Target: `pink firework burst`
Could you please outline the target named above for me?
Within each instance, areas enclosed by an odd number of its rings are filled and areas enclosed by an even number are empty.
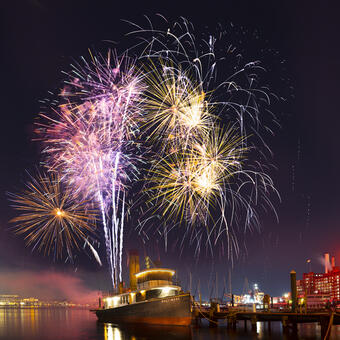
[[[132,150],[134,137],[138,132],[138,123],[140,96],[142,88],[141,79],[132,61],[124,55],[121,59],[109,52],[106,60],[101,56],[92,58],[91,63],[84,61],[83,69],[78,64],[68,75],[67,84],[61,94],[66,101],[53,111],[52,115],[40,114],[44,121],[38,123],[38,132],[43,143],[46,164],[50,171],[56,171],[61,174],[63,179],[73,186],[77,192],[81,192],[88,198],[96,198],[99,191],[109,204],[112,193],[112,175],[115,179],[115,186],[125,186],[131,176],[134,158]]]

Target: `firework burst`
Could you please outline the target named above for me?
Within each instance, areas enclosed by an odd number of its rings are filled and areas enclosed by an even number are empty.
[[[184,139],[194,138],[198,135],[206,134],[211,127],[213,120],[213,115],[210,114],[204,92],[200,85],[195,83],[186,72],[172,64],[168,64],[160,59],[157,63],[150,61],[150,66],[144,76],[144,80],[146,87],[144,94],[145,98],[143,103],[143,107],[145,114],[143,118],[144,126],[150,139],[158,141],[164,139],[169,143],[179,143]]]
[[[115,175],[115,186],[123,186],[135,172],[133,164],[135,157],[134,143],[130,141],[138,131],[138,115],[141,89],[138,74],[135,70],[131,61],[124,55],[121,59],[117,57],[113,58],[110,51],[106,60],[100,56],[92,58],[92,63],[84,62],[83,69],[78,64],[68,76],[67,83],[61,94],[65,102],[47,114],[42,113],[40,121],[36,123],[38,136],[44,146],[45,163],[50,171],[56,171],[61,174],[62,178],[72,185],[88,199],[98,198],[98,189],[105,197],[106,203],[109,207],[112,191],[112,175]]]
[[[14,218],[10,221],[15,224],[15,233],[24,235],[28,246],[32,246],[47,255],[53,254],[55,258],[62,257],[64,251],[66,251],[68,257],[72,258],[72,251],[79,248],[79,243],[84,241],[95,234],[95,223],[97,214],[95,210],[89,208],[87,201],[73,198],[72,191],[69,187],[65,187],[57,176],[53,174],[45,175],[38,173],[37,178],[31,177],[26,184],[26,188],[24,192],[20,194],[10,194],[11,199],[14,209],[20,212],[20,216]]]
[[[177,219],[181,222],[183,218],[191,224],[198,220],[205,221],[211,216],[210,212],[212,208],[216,206],[219,197],[225,190],[226,185],[234,180],[233,177],[240,171],[242,171],[242,161],[247,150],[244,146],[243,139],[239,137],[231,127],[229,130],[223,131],[216,130],[200,142],[195,142],[190,148],[186,147],[164,156],[160,161],[156,162],[150,172],[150,176],[147,180],[151,183],[147,190],[151,196],[150,200],[155,202],[156,210],[160,210],[162,215],[168,219],[173,221]]]

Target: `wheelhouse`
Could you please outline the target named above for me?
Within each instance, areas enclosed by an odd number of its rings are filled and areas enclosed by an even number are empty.
[[[110,308],[114,308],[130,304],[156,299],[169,297],[179,295],[181,291],[181,287],[173,283],[173,278],[175,271],[163,268],[150,268],[135,274],[137,285],[137,290],[113,296],[107,297],[103,299],[105,309]]]

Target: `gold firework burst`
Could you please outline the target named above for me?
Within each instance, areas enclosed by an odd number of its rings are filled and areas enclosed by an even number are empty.
[[[55,258],[62,257],[63,251],[66,251],[68,257],[72,257],[72,251],[74,248],[79,249],[79,242],[84,240],[94,234],[95,229],[96,211],[88,208],[86,201],[77,201],[74,196],[71,188],[65,187],[61,184],[58,176],[54,174],[44,175],[39,172],[35,178],[31,176],[22,194],[10,194],[14,209],[20,212],[20,216],[14,218],[10,221],[15,224],[15,234],[25,234],[26,244],[43,252],[48,255],[53,254]]]
[[[155,163],[150,173],[151,175],[148,179],[150,186],[146,189],[150,196],[150,201],[155,203],[156,210],[160,212],[164,216],[181,220],[184,218],[192,222],[196,219],[204,220],[210,216],[210,211],[217,203],[218,199],[233,176],[242,170],[242,161],[247,149],[244,144],[244,138],[238,136],[234,130],[231,128],[227,130],[220,130],[216,129],[203,140],[192,145],[190,149],[186,148],[166,156],[159,161]]]
[[[155,139],[160,137],[172,141],[185,140],[190,137],[194,137],[197,135],[206,134],[211,126],[213,117],[209,112],[205,94],[200,84],[196,84],[185,71],[170,64],[167,64],[160,60],[160,67],[158,67],[151,61],[151,68],[146,71],[145,79],[146,87],[144,105],[146,113],[144,117],[144,125],[149,130],[151,139]]]

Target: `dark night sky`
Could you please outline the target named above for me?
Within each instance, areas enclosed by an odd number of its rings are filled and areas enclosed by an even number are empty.
[[[340,140],[339,133],[339,109],[340,47],[338,35],[340,31],[337,8],[317,1],[208,1],[204,6],[197,2],[186,2],[104,1],[61,1],[25,0],[1,2],[1,111],[0,224],[0,272],[27,270],[51,269],[69,273],[76,269],[72,265],[54,262],[24,247],[24,241],[8,230],[8,220],[13,216],[5,192],[21,190],[25,169],[32,170],[39,159],[39,147],[31,141],[33,133],[33,120],[39,111],[39,99],[46,97],[47,91],[57,89],[61,83],[61,70],[67,70],[72,59],[87,54],[87,49],[101,47],[103,39],[117,41],[124,47],[124,34],[130,29],[121,19],[141,22],[144,14],[151,16],[159,12],[171,20],[183,16],[192,21],[195,26],[206,25],[214,28],[218,22],[229,26],[231,21],[236,28],[242,28],[251,33],[257,31],[259,36],[259,49],[264,46],[279,52],[275,57],[281,67],[272,67],[269,60],[268,77],[275,91],[287,99],[276,106],[282,126],[270,141],[274,155],[273,162],[278,169],[271,174],[282,197],[282,203],[276,205],[280,221],[278,225],[272,216],[262,216],[262,233],[255,232],[247,237],[247,254],[243,251],[233,270],[233,286],[236,292],[242,292],[244,277],[251,283],[258,282],[261,288],[270,294],[277,295],[288,289],[289,271],[294,268],[300,276],[306,269],[306,259],[311,258],[313,270],[322,271],[320,259],[324,252],[330,252],[340,260],[339,237],[340,233],[338,225],[340,200],[339,187],[340,160],[338,150]],[[218,272],[220,291],[230,265],[225,258],[208,259],[201,256],[198,263],[192,260],[193,250],[188,248],[180,260],[177,250],[170,250],[167,256],[163,256],[164,265],[177,268],[183,283],[187,281],[189,271],[195,271],[194,282],[200,276],[202,285],[206,286],[210,276]],[[96,277],[105,279],[105,271],[97,266],[94,260],[80,254],[77,266],[78,271],[90,277],[89,287],[96,289],[106,287],[104,282],[98,286]],[[242,39],[242,49],[247,50],[247,34]],[[252,43],[251,50],[257,51]],[[280,78],[290,79],[284,82]],[[162,251],[163,245],[157,247]]]

